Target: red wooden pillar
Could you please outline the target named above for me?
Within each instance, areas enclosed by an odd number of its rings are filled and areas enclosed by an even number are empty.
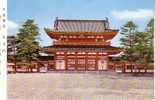
[[[54,70],[58,70],[56,68],[56,55],[57,57],[56,52],[54,52],[54,63],[53,61],[54,65]]]
[[[127,67],[127,63],[124,63],[124,74],[126,71]]]
[[[47,71],[49,71],[50,67],[49,69],[50,65],[49,61],[50,62],[48,59],[47,63],[48,63],[47,67]]]
[[[133,67],[131,62],[130,61],[131,69],[131,73],[133,73]]]
[[[78,70],[78,61],[77,52],[75,52],[75,70]]]
[[[98,68],[98,64],[99,56],[99,52],[96,52],[96,56],[95,65],[95,69],[97,72]]]
[[[64,52],[65,56],[65,70],[68,70],[68,63],[67,52]]]
[[[85,52],[85,70],[88,70],[88,52]]]

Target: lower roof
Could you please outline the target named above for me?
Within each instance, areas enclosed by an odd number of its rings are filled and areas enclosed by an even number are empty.
[[[120,47],[116,47],[108,45],[104,46],[102,46],[96,45],[98,46],[94,45],[80,45],[82,46],[76,45],[78,46],[74,45],[52,45],[50,46],[45,46],[42,48],[105,48],[118,49],[122,49]]]
[[[95,47],[90,46],[92,47],[88,46],[84,46],[76,47],[78,46],[72,47],[74,46],[68,47],[70,46],[63,47],[65,46],[61,47],[63,46],[46,46],[48,47],[44,47],[43,50],[44,52],[49,53],[62,51],[60,52],[64,51],[62,52],[69,52],[67,51],[72,52],[105,52],[105,51],[110,53],[113,54],[114,52],[114,54],[122,51],[121,48],[117,47],[109,46],[100,47],[94,46]]]

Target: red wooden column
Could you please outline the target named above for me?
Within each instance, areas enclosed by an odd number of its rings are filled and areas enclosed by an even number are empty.
[[[65,70],[68,70],[68,63],[67,52],[64,52],[65,58]]]
[[[57,56],[55,51],[54,54],[54,68],[56,71],[56,56]]]
[[[95,67],[96,72],[98,69],[98,64],[99,56],[99,52],[96,52],[96,56],[95,65],[96,69]]]
[[[85,70],[88,70],[88,52],[85,52]]]
[[[103,57],[104,63],[104,65],[106,61],[107,64],[107,69],[105,70],[108,70],[108,53],[107,52],[103,52]]]
[[[75,70],[79,69],[78,68],[78,61],[77,52],[75,52]]]
[[[47,62],[48,64],[47,69],[49,72],[50,67],[49,69],[50,63],[49,65],[49,60]]]

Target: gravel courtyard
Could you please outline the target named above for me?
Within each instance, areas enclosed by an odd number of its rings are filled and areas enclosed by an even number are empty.
[[[80,73],[74,72],[66,72],[68,73],[62,72],[55,72],[51,73],[31,73],[33,74],[28,73],[24,74],[20,73],[16,74],[8,74],[8,100],[152,100],[153,96],[153,77],[138,77],[126,75],[119,74],[112,72],[78,72]]]

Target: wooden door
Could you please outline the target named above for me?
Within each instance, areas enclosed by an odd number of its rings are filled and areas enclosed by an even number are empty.
[[[75,70],[76,68],[76,59],[74,58],[68,58],[67,61],[67,69],[70,70]]]
[[[77,61],[77,70],[86,70],[86,62],[84,58],[78,58]]]
[[[59,70],[64,70],[65,68],[65,61],[63,60],[56,60],[56,69]]]
[[[98,62],[98,69],[101,70],[107,70],[108,68],[107,61],[105,60],[100,59]]]
[[[87,65],[87,70],[95,70],[96,64],[95,65],[96,61],[95,60],[97,59],[89,59],[88,58],[87,63],[86,67]]]

